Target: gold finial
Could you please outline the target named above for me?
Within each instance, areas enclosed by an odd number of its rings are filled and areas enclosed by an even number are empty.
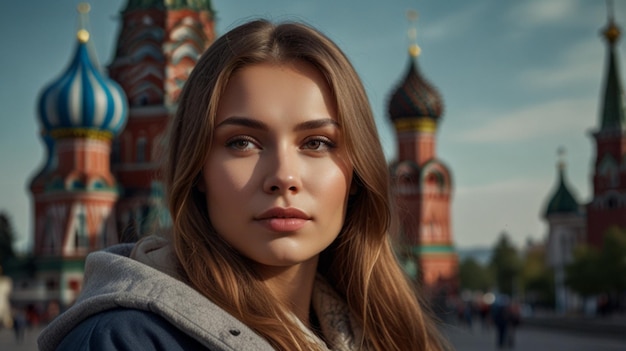
[[[77,10],[79,13],[79,29],[77,32],[77,36],[78,40],[82,43],[86,43],[89,39],[90,34],[88,30],[86,29],[88,20],[88,14],[90,10],[90,7],[89,3],[84,2],[77,4]]]
[[[418,13],[414,10],[408,10],[406,15],[409,22],[410,27],[408,31],[408,38],[410,42],[409,49],[409,54],[413,57],[417,57],[421,53],[421,49],[417,44],[417,35],[416,22],[418,18]]]
[[[78,29],[77,36],[78,40],[82,43],[86,43],[89,39],[90,34],[89,33],[88,31],[84,29],[80,29],[79,31]]]

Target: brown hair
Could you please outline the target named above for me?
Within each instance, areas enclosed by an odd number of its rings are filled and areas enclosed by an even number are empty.
[[[309,350],[313,347],[278,301],[260,281],[246,259],[225,243],[212,227],[207,212],[205,197],[196,187],[212,141],[215,117],[219,101],[232,74],[243,66],[268,62],[280,64],[295,60],[302,60],[315,66],[325,77],[336,103],[338,117],[358,187],[357,193],[350,198],[344,225],[335,242],[321,254],[318,270],[344,299],[363,329],[364,339],[360,341],[364,347],[375,350],[440,350],[444,348],[435,324],[418,300],[413,287],[405,277],[394,256],[388,234],[393,221],[389,189],[388,170],[371,110],[363,86],[354,69],[340,49],[327,37],[306,25],[295,23],[274,24],[263,20],[255,20],[235,28],[218,39],[199,60],[181,94],[177,113],[170,126],[169,148],[164,171],[169,207],[173,221],[173,243],[182,276],[193,287],[267,339],[275,348],[283,350]]]

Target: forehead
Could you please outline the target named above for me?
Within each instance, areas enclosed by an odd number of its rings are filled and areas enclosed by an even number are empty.
[[[270,109],[292,105],[293,110],[298,107],[302,109],[311,108],[318,108],[322,105],[326,108],[331,118],[336,119],[336,102],[329,86],[323,74],[313,64],[300,60],[281,63],[261,63],[247,65],[238,69],[232,73],[218,101],[217,118],[222,117],[227,110],[234,114],[237,109],[255,108]]]

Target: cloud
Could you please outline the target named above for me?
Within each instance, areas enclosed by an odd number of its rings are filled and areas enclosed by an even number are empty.
[[[543,66],[520,72],[519,77],[520,83],[525,87],[531,90],[542,89],[565,89],[577,85],[588,85],[592,82],[598,82],[603,75],[604,67],[603,55],[605,55],[604,50],[601,50],[599,38],[591,38],[584,41],[579,41],[572,45],[566,50],[560,51],[555,63],[549,66]]]
[[[539,138],[558,135],[568,135],[588,129],[592,120],[589,116],[595,116],[597,107],[597,100],[592,98],[581,99],[577,98],[564,98],[535,105],[527,106],[520,109],[505,112],[495,111],[483,112],[479,119],[488,121],[480,126],[460,131],[451,136],[451,140],[474,143],[513,143],[527,141]]]
[[[466,6],[459,11],[453,12],[427,26],[420,32],[418,24],[418,43],[420,41],[419,36],[422,35],[430,40],[435,39],[441,39],[456,35],[460,35],[461,36],[470,31],[472,27],[476,26],[476,23],[482,21],[481,17],[484,17],[485,3],[479,3],[472,6]]]
[[[545,25],[551,25],[557,23],[567,22],[571,21],[572,16],[577,12],[580,5],[577,1],[531,1],[519,2],[517,6],[513,7],[507,16],[513,24],[525,27],[535,27]]]
[[[518,245],[522,245],[529,236],[536,240],[544,237],[545,225],[540,216],[544,203],[549,195],[548,184],[552,180],[524,178],[512,178],[491,183],[472,186],[463,186],[456,189],[453,202],[453,233],[455,242],[459,247],[482,246],[493,246],[501,232],[506,231]]]

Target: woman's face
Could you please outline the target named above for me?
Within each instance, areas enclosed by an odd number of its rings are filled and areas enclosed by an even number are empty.
[[[348,160],[344,139],[337,121],[336,108],[326,82],[318,70],[308,63],[296,61],[288,64],[257,64],[246,66],[233,74],[220,101],[216,117],[214,135],[209,155],[203,169],[203,183],[199,188],[205,192],[210,220],[219,235],[243,255],[263,266],[284,267],[317,260],[318,255],[334,241],[343,225],[352,177],[352,167]]]

